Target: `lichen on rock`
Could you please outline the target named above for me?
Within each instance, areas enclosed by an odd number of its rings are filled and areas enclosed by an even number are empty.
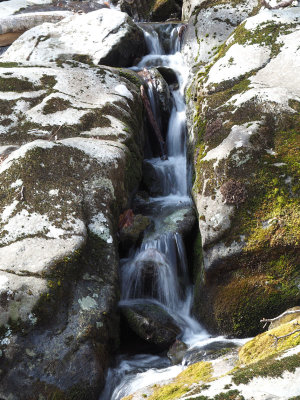
[[[298,172],[295,163],[299,155],[295,141],[299,134],[299,114],[298,107],[300,82],[293,72],[299,60],[299,51],[294,46],[299,37],[299,12],[297,8],[273,11],[263,10],[242,22],[218,50],[215,56],[203,58],[206,68],[200,68],[186,96],[191,108],[189,136],[194,148],[195,181],[193,191],[198,212],[203,251],[203,262],[195,290],[195,313],[210,327],[220,332],[238,335],[253,335],[261,329],[259,322],[261,318],[278,314],[286,308],[297,304],[300,295],[299,288],[299,207]],[[194,14],[200,16],[204,11],[214,13],[212,5],[202,3]],[[285,59],[292,60],[290,65],[281,69]],[[243,7],[238,4],[234,15]],[[216,15],[222,6],[218,5]],[[198,46],[203,49],[201,40]]]
[[[82,398],[97,399],[104,382],[104,375],[112,353],[118,345],[119,331],[117,308],[119,286],[116,224],[120,211],[126,207],[131,193],[137,186],[141,177],[141,165],[144,139],[143,110],[138,87],[126,76],[121,76],[119,69],[86,65],[75,61],[38,67],[32,64],[9,64],[9,76],[7,65],[2,63],[0,68],[1,82],[9,84],[0,86],[1,108],[0,112],[1,154],[0,176],[2,191],[0,199],[0,216],[1,296],[1,372],[0,394],[16,399],[20,393],[14,382],[22,382],[23,397],[58,396],[65,399]],[[80,376],[76,375],[84,359],[88,365]],[[127,73],[134,78],[135,73]],[[5,122],[9,116],[11,123]]]

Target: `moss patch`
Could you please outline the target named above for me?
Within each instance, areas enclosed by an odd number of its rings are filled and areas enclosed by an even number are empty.
[[[63,111],[71,107],[71,103],[69,100],[63,99],[59,97],[51,97],[53,98],[49,99],[43,109],[43,114],[49,114],[54,113],[58,111]]]
[[[238,390],[229,390],[228,392],[224,392],[220,393],[213,397],[201,396],[202,395],[199,396],[187,399],[188,400],[245,400],[245,399],[240,393]]]
[[[160,387],[155,387],[154,392],[149,398],[149,400],[170,400],[179,398],[190,390],[190,386],[194,383],[198,383],[202,381],[207,383],[212,377],[212,366],[210,362],[199,362],[188,367],[175,378],[173,382],[167,385]]]
[[[284,350],[294,347],[300,344],[300,339],[299,332],[292,335],[286,338],[280,339],[275,347],[274,337],[270,335],[283,336],[299,328],[300,327],[295,327],[293,322],[289,322],[271,330],[263,333],[257,336],[242,347],[239,352],[239,358],[241,363],[246,364],[250,364],[275,354],[279,353]],[[299,321],[300,324],[300,318]]]
[[[300,368],[300,355],[296,354],[279,360],[274,359],[272,356],[258,362],[250,365],[244,368],[241,368],[233,374],[232,381],[237,385],[242,384],[246,384],[256,377],[273,377],[271,378],[281,377],[285,371],[291,372],[295,372],[296,368]]]
[[[33,83],[28,80],[24,78],[23,80],[18,78],[8,78],[0,77],[0,91],[7,92],[13,91],[14,92],[23,92],[37,90],[41,89],[40,87],[36,87]]]

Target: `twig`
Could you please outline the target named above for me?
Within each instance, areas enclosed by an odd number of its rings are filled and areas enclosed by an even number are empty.
[[[297,310],[285,311],[285,312],[278,316],[272,319],[268,319],[262,318],[264,319],[260,320],[261,323],[265,323],[263,327],[265,328],[265,327],[269,321],[270,323],[276,321],[285,316],[288,315],[300,313],[300,309]]]
[[[295,330],[287,334],[282,336],[277,336],[272,334],[268,335],[274,338],[274,346],[277,347],[278,341],[281,339],[283,339],[293,335],[298,332],[300,332],[300,330],[300,329],[295,329]],[[295,323],[292,325],[296,326],[300,326],[300,324],[299,323]],[[300,336],[300,333],[299,334],[294,337],[296,338]]]
[[[49,141],[52,141],[54,138],[55,142],[58,138],[58,135],[57,134],[61,128],[63,126],[64,126],[64,122],[63,124],[62,123],[56,131],[52,130],[51,134],[49,138]]]
[[[22,186],[20,192],[19,196],[20,194],[20,201],[24,201],[25,200],[24,191],[25,190],[24,186]]]

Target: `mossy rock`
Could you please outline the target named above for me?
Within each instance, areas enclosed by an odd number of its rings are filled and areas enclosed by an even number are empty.
[[[259,17],[252,17],[238,27],[227,42],[220,47],[213,62],[200,70],[187,95],[195,102],[193,129],[195,178],[193,192],[198,211],[202,242],[197,247],[203,258],[203,264],[199,266],[200,256],[195,257],[199,260],[196,275],[195,301],[194,310],[197,317],[214,331],[241,336],[252,336],[263,330],[259,319],[275,317],[287,309],[299,303],[300,260],[299,256],[300,240],[299,141],[300,129],[299,102],[295,99],[284,106],[284,98],[275,103],[266,98],[264,102],[259,96],[249,96],[257,90],[256,85],[264,66],[256,70],[247,65],[244,74],[234,74],[234,66],[241,62],[238,58],[225,63],[226,55],[233,47],[246,49],[265,48],[273,62],[284,55],[285,49],[284,44],[295,32],[295,17],[291,15],[290,22],[276,17],[276,12],[270,11],[268,19],[262,23]],[[239,135],[251,129],[249,141],[222,153],[237,131]],[[264,84],[270,92],[281,85],[265,78]],[[259,121],[256,129],[253,121]]]
[[[181,398],[181,396],[185,395],[191,390],[191,386],[196,383],[205,382],[209,382],[212,377],[212,366],[210,362],[199,362],[188,367],[175,378],[170,384],[162,386],[156,386],[154,389],[154,393],[147,400],[172,400]]]
[[[256,362],[265,358],[269,357],[274,354],[278,354],[287,349],[292,348],[300,344],[300,339],[299,332],[296,332],[290,336],[280,339],[276,343],[276,337],[281,337],[289,334],[300,328],[296,325],[298,320],[300,324],[300,318],[281,325],[275,328],[261,334],[257,336],[253,339],[245,344],[239,351],[239,359],[241,363],[247,365]]]

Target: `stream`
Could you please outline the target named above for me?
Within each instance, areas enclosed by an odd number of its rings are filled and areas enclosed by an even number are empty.
[[[140,24],[143,29],[149,52],[133,70],[137,71],[160,66],[170,68],[175,72],[179,86],[170,87],[173,101],[173,107],[169,121],[166,139],[168,160],[155,157],[146,160],[155,170],[162,194],[147,201],[138,198],[135,203],[135,210],[150,217],[153,222],[152,228],[147,230],[139,249],[132,249],[127,258],[121,260],[120,265],[122,288],[120,305],[126,305],[152,303],[158,305],[167,311],[175,320],[182,331],[178,339],[187,344],[188,349],[181,365],[172,365],[166,355],[140,354],[131,355],[122,354],[117,357],[114,368],[109,369],[104,390],[98,400],[119,400],[143,388],[172,378],[179,374],[191,362],[191,355],[199,349],[214,345],[224,347],[226,343],[237,344],[243,342],[239,340],[230,340],[223,337],[213,337],[191,316],[192,294],[193,288],[190,279],[185,246],[180,234],[169,229],[168,218],[174,212],[193,207],[189,193],[190,187],[186,153],[186,107],[184,99],[184,93],[189,71],[180,52],[179,24],[160,24],[160,29],[155,29],[159,24]],[[154,269],[152,286],[147,285],[144,270],[149,261]],[[153,90],[150,83],[148,93],[154,116],[159,117]],[[161,31],[169,36],[169,51],[166,55],[160,36]]]

